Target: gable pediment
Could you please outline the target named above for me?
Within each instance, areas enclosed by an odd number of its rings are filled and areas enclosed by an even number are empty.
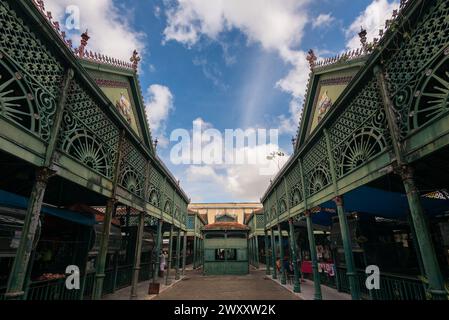
[[[150,150],[153,150],[152,141],[144,109],[145,108],[141,96],[141,91],[138,85],[137,76],[134,72],[124,72],[117,70],[116,72],[111,68],[107,68],[101,69],[97,66],[93,66],[90,62],[83,60],[82,64],[98,86],[116,108],[118,112],[136,135],[145,143]]]
[[[335,103],[360,69],[360,64],[354,65],[347,65],[343,67],[335,69],[330,69],[325,71],[313,72],[309,83],[309,93],[305,101],[303,117],[302,117],[298,134],[296,147],[299,148],[315,130],[319,124],[326,116],[333,107]]]

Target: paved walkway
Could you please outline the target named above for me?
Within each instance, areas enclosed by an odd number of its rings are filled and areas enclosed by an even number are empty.
[[[151,300],[157,297],[157,295],[149,295],[148,292],[149,286],[151,279],[150,281],[140,282],[137,289],[137,297],[132,299],[133,300]],[[131,295],[131,286],[118,290],[115,293],[104,296],[102,300],[131,300],[130,295]],[[158,282],[161,283],[160,290],[160,294],[167,290],[171,288],[181,281],[187,277],[182,275],[179,280],[175,280],[175,270],[173,269],[170,273],[169,282],[167,286],[165,283],[165,278],[161,279],[159,278]],[[192,269],[187,267],[185,272],[188,273],[192,272]]]
[[[174,269],[170,278],[169,285],[165,285],[165,278],[162,282],[159,295],[148,295],[149,280],[138,284],[138,296],[136,300],[314,300],[314,287],[312,281],[306,280],[301,283],[301,293],[294,293],[291,285],[281,285],[279,279],[273,280],[271,276],[267,276],[265,268],[262,265],[260,269],[252,269],[250,275],[238,276],[203,276],[201,270],[193,270],[187,267],[185,275],[179,280],[174,280]],[[325,286],[321,286],[322,290],[323,300],[351,300],[350,295],[338,292],[337,290]],[[130,300],[130,286],[104,297],[105,300]]]
[[[340,292],[332,288],[322,285],[321,284],[322,300],[351,300],[351,296],[348,294]],[[314,300],[314,282],[307,279],[305,279],[300,284],[301,288],[301,292],[296,295],[302,300]],[[273,280],[270,275],[270,279],[274,282],[288,290],[293,293],[293,285],[288,284],[284,285],[281,284],[279,279]]]
[[[170,289],[166,290],[154,299],[157,300],[300,300],[297,295],[280,286],[265,276],[265,271],[262,270],[252,271],[249,275],[239,276],[203,276],[200,271],[188,271],[184,280],[178,283]]]

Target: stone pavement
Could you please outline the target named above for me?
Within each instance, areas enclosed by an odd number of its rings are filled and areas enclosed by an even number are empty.
[[[157,297],[157,295],[149,295],[148,292],[149,285],[152,280],[146,281],[138,283],[137,293],[137,297],[132,299],[130,298],[131,292],[131,286],[116,291],[115,293],[106,295],[103,298],[103,300],[151,300]],[[170,271],[169,283],[167,286],[165,283],[165,277],[162,279],[158,278],[158,282],[161,283],[160,290],[160,294],[176,285],[178,283],[186,277],[182,275],[179,280],[175,280],[175,271],[174,269]],[[193,271],[192,269],[187,267],[186,270],[186,274]]]
[[[280,286],[265,276],[265,271],[260,270],[252,271],[249,275],[239,276],[203,276],[200,270],[188,271],[184,280],[178,283],[170,289],[166,290],[154,299],[157,300],[299,300],[299,297]]]
[[[292,293],[296,294],[301,300],[314,300],[314,282],[307,279],[303,279],[300,284],[301,286],[301,293],[294,293],[293,288],[293,284],[286,283],[286,285],[282,285],[280,281],[279,274],[278,277],[275,281],[271,276],[266,276],[274,282],[288,290]],[[322,300],[351,300],[351,296],[347,293],[339,292],[335,289],[322,285],[321,286],[322,296]],[[259,270],[266,272],[266,265],[260,264]]]
[[[149,280],[138,284],[138,296],[136,300],[314,300],[314,289],[312,281],[306,280],[301,283],[301,293],[294,293],[292,285],[281,285],[279,279],[275,280],[266,275],[265,267],[262,265],[260,269],[252,268],[251,274],[242,276],[203,276],[201,269],[193,270],[187,267],[185,275],[179,280],[174,280],[174,269],[168,286],[165,285],[165,279],[161,283],[160,295],[148,295]],[[322,290],[323,300],[351,300],[350,295],[322,285]],[[105,300],[130,300],[130,286],[104,297]]]
[[[322,300],[351,300],[351,296],[348,294],[340,292],[332,288],[322,285],[321,284]],[[294,293],[302,300],[314,300],[314,282],[307,279],[304,279],[301,283],[301,293]],[[293,293],[293,285],[289,284],[283,285],[280,283],[280,279],[273,280],[270,275],[269,277],[272,281],[283,287]]]

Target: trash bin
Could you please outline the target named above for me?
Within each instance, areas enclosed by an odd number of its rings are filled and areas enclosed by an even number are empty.
[[[158,283],[150,283],[149,286],[148,294],[150,295],[159,294],[160,290],[160,284]]]

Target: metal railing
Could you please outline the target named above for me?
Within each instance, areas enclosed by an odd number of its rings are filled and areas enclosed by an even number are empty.
[[[138,281],[141,282],[149,280],[151,278],[153,267],[151,262],[143,262],[145,263],[141,263],[140,268]]]
[[[79,290],[74,289],[70,290],[66,288],[65,278],[53,280],[36,281],[31,283],[26,293],[25,300],[44,300],[48,301],[55,300],[78,300],[80,294]]]
[[[361,293],[362,299],[379,300],[426,300],[426,292],[424,284],[419,278],[400,275],[381,273],[380,278],[380,289],[367,290],[365,282],[367,276],[364,271],[358,270],[357,273],[357,283]],[[339,291],[350,293],[349,281],[346,273],[346,269],[339,267],[337,270],[337,274],[339,281]]]
[[[115,286],[114,291],[120,289],[124,288],[131,285],[132,279],[133,267],[132,263],[131,265],[127,265],[119,266],[117,272],[117,278]]]

